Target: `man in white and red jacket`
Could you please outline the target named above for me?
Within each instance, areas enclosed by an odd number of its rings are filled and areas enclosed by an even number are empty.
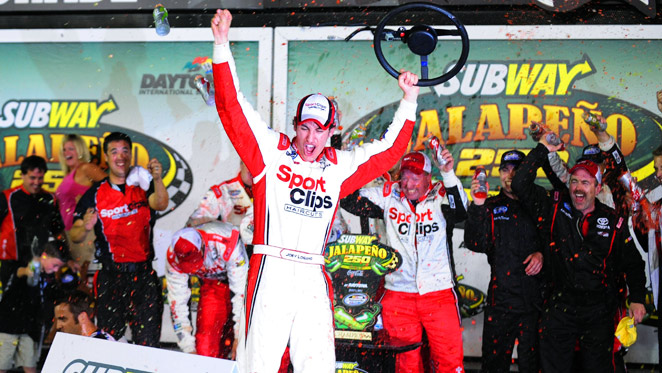
[[[174,328],[179,340],[178,345],[182,351],[211,357],[234,358],[236,343],[232,343],[232,330],[237,337],[241,310],[243,305],[248,265],[246,252],[237,229],[228,223],[214,221],[192,228],[184,228],[173,234],[172,243],[167,252],[166,270],[167,294]],[[194,338],[189,317],[189,303],[191,292],[189,285],[189,275],[198,276],[202,282],[200,289],[200,298],[197,311],[197,329]],[[234,321],[234,330],[231,329],[231,320]]]
[[[295,372],[333,373],[335,368],[331,283],[324,269],[323,253],[339,200],[387,170],[398,161],[409,142],[415,122],[418,92],[418,76],[408,72],[401,74],[398,81],[404,97],[383,139],[349,151],[338,151],[325,145],[335,130],[334,109],[328,98],[320,94],[308,95],[299,103],[294,121],[296,136],[292,139],[271,129],[259,116],[239,91],[234,61],[230,49],[228,34],[232,17],[227,10],[218,10],[211,24],[214,37],[213,67],[216,92],[216,106],[225,131],[240,157],[254,177],[254,251],[249,268],[245,313],[242,317],[243,331],[237,352],[240,370],[246,372],[266,372],[278,370],[285,347],[289,344],[291,361]]]
[[[374,217],[381,216],[385,222],[387,243],[402,255],[402,265],[394,272],[385,276],[385,294],[382,300],[384,326],[388,333],[391,343],[405,345],[421,342],[424,329],[430,344],[430,358],[435,372],[463,372],[463,353],[460,315],[457,295],[454,290],[454,272],[450,237],[455,223],[465,220],[468,201],[463,188],[453,169],[453,158],[448,150],[443,150],[441,157],[446,161],[444,165],[438,164],[444,182],[431,183],[431,161],[423,152],[414,152],[404,155],[401,164],[399,181],[386,183],[381,187],[364,188],[343,200],[342,207],[353,214]],[[397,354],[396,372],[424,372],[420,349]]]

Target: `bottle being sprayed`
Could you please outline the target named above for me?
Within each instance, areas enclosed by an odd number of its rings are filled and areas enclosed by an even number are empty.
[[[436,136],[431,136],[427,141],[427,147],[431,150],[434,157],[439,167],[445,166],[447,162],[441,155],[444,149],[444,147]]]
[[[211,86],[210,82],[201,75],[197,75],[194,79],[194,84],[196,88],[201,95],[203,99],[208,106],[215,106],[215,100],[214,95],[215,93]]]
[[[644,192],[633,177],[629,171],[625,171],[619,178],[619,180],[625,188],[631,192],[633,200],[636,202],[640,202],[644,197]]]
[[[156,32],[159,36],[163,36],[168,35],[170,30],[170,26],[167,18],[168,12],[166,8],[161,4],[157,4],[153,11],[153,15],[155,26]]]
[[[597,115],[595,115],[589,112],[586,112],[583,116],[584,121],[588,124],[591,129],[595,131],[601,131],[599,132],[605,131],[607,127],[607,123],[600,120]]]
[[[27,280],[28,286],[34,287],[38,285],[39,283],[40,276],[41,270],[41,262],[40,264],[39,258],[34,258],[28,265],[29,268],[32,273],[32,275],[27,277]]]
[[[534,141],[539,141],[542,137],[545,132],[547,132],[547,127],[537,122],[532,122],[529,128],[530,134]],[[552,132],[548,132],[545,138],[548,144],[555,146],[561,144],[562,142],[558,136]]]
[[[655,227],[652,217],[652,207],[644,192],[637,182],[635,178],[634,179],[629,171],[625,171],[619,178],[619,180],[624,187],[631,193],[632,199],[632,213],[641,213],[646,215],[647,219],[645,219],[647,228],[651,229]]]
[[[479,181],[479,186],[474,194],[476,198],[487,198],[487,192],[486,171],[484,167],[478,166],[475,171],[474,178]]]
[[[205,77],[209,82],[213,82],[213,68],[212,61],[213,60],[209,59],[202,63],[201,62],[201,66],[205,73]]]

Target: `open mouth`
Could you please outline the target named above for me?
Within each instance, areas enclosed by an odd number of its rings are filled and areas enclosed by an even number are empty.
[[[586,200],[586,195],[583,193],[579,192],[575,192],[574,194],[576,202],[581,204],[582,203]]]
[[[315,147],[316,146],[307,144],[305,145],[304,146],[304,155],[310,157],[314,154],[315,148]]]

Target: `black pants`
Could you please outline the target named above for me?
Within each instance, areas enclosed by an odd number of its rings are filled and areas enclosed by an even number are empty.
[[[539,372],[540,368],[539,351],[539,338],[538,334],[539,312],[535,311],[526,314],[488,307],[485,311],[484,318],[482,353],[482,372],[509,372],[515,340],[519,342],[517,347],[519,372]]]
[[[553,298],[546,303],[541,320],[541,334],[540,345],[542,370],[546,373],[553,372],[571,372],[573,357],[578,340],[581,353],[581,372],[607,373],[614,372],[613,352],[614,338],[614,316],[616,309],[616,302],[604,299],[599,303],[581,304],[566,302]]]
[[[96,282],[97,302],[97,320],[98,326],[118,339],[123,336],[128,322],[131,329],[132,340],[137,344],[155,347],[159,346],[163,308],[162,287],[154,270],[141,270],[134,272],[117,272],[103,268],[97,274]]]

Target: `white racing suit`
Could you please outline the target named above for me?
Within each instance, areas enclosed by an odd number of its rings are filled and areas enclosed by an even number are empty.
[[[201,355],[226,358],[232,345],[229,323],[231,308],[234,325],[234,336],[238,335],[239,320],[243,306],[246,281],[248,270],[247,255],[237,229],[228,223],[214,221],[195,227],[201,234],[205,247],[203,266],[195,273],[185,273],[177,267],[172,247],[168,247],[166,266],[167,295],[174,329],[178,337],[178,345],[183,352],[196,352]],[[201,280],[200,297],[197,314],[197,329],[194,338],[189,317],[189,302],[191,295],[189,284],[190,275],[198,276]]]
[[[461,183],[454,172],[442,173],[443,182],[431,185],[430,190],[413,205],[400,190],[398,182],[387,182],[382,186],[360,189],[360,196],[377,205],[383,212],[388,244],[402,255],[402,265],[395,271],[385,276],[385,294],[382,300],[384,325],[393,344],[410,344],[420,342],[424,328],[430,344],[430,356],[435,372],[463,372],[463,356],[460,313],[457,296],[454,290],[454,271],[449,237],[455,224],[465,219],[468,200]],[[396,358],[396,372],[421,372],[424,368],[420,348],[398,354]]]
[[[246,297],[245,313],[242,317],[242,334],[237,353],[237,359],[241,372],[277,372],[285,348],[289,342],[291,359],[295,372],[331,373],[335,371],[335,361],[331,283],[324,269],[323,253],[340,197],[344,197],[384,172],[397,162],[404,152],[410,139],[415,121],[416,104],[402,101],[383,139],[349,151],[337,151],[330,147],[326,148],[315,162],[304,161],[288,137],[269,128],[238,90],[236,71],[228,43],[214,46],[214,78],[216,90],[216,106],[227,135],[254,178],[254,254],[251,258]]]
[[[252,197],[247,191],[240,174],[233,178],[216,185],[211,186],[189,218],[187,225],[201,224],[196,222],[201,221],[206,222],[219,219],[240,228],[241,238],[245,245],[252,245],[253,227]]]

